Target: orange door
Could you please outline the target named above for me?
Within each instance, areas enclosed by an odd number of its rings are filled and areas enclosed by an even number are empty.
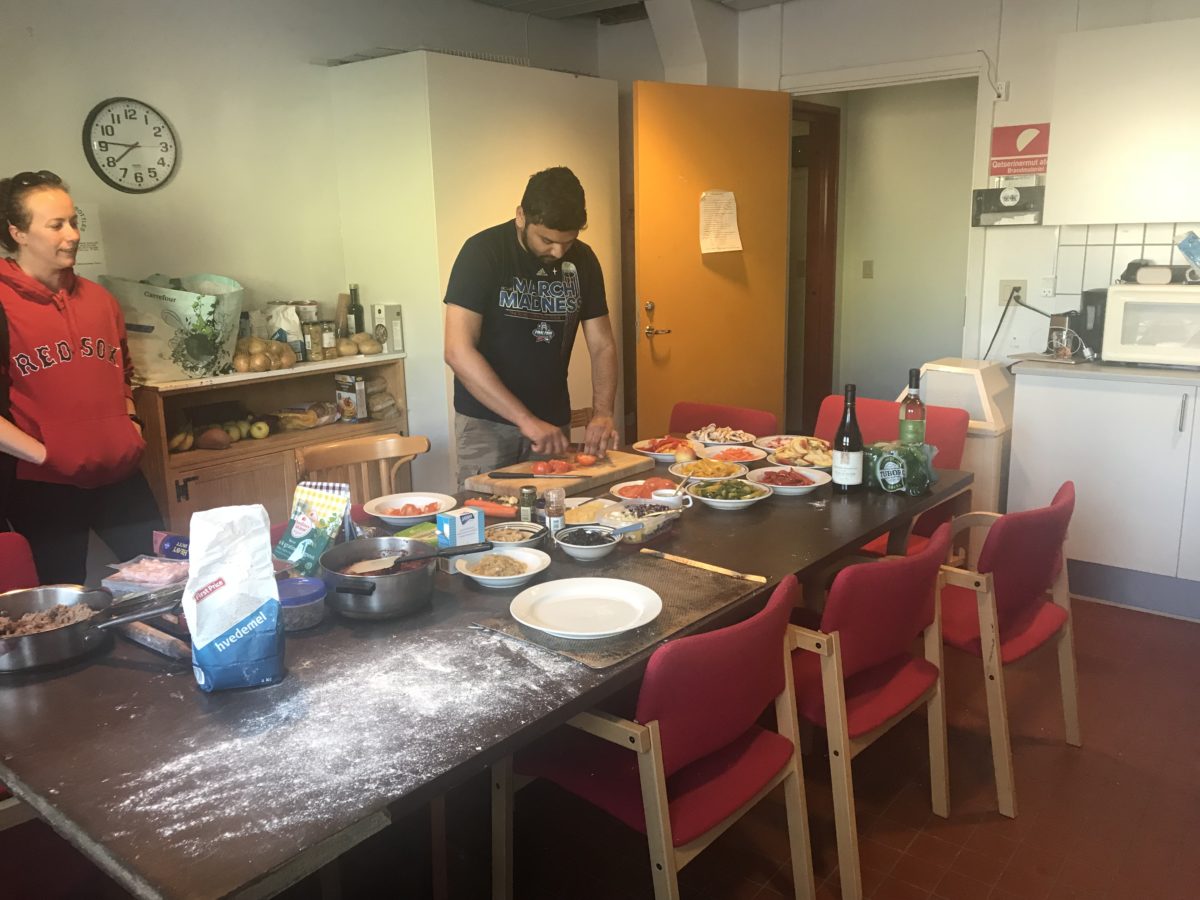
[[[775,92],[636,81],[633,96],[638,438],[665,434],[673,403],[683,400],[747,406],[773,411],[783,422],[785,382],[790,122],[790,95]],[[700,253],[700,199],[704,191],[729,191],[734,194],[742,251]],[[646,336],[647,327],[670,332]]]

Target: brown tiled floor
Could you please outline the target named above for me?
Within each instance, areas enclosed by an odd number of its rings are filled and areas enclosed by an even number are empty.
[[[875,900],[1197,900],[1200,891],[1200,626],[1091,603],[1075,604],[1084,748],[1064,744],[1055,654],[1045,650],[1006,671],[1019,808],[1016,820],[997,815],[979,660],[947,650],[947,673],[950,726],[951,817],[943,821],[929,811],[925,725],[913,716],[856,758],[854,770],[865,891]],[[652,897],[644,840],[607,816],[547,784],[535,783],[518,795],[515,827],[517,895],[522,900],[620,900]],[[793,895],[782,803],[773,797],[745,817],[681,873],[684,900],[779,900]],[[342,858],[344,894],[348,897],[422,897],[430,895],[425,820],[413,816]],[[459,900],[488,897],[487,783],[482,777],[451,794],[451,894]],[[804,758],[819,898],[840,898],[827,763],[818,753]],[[79,861],[63,884],[25,894],[0,891],[4,897],[114,897],[121,893]],[[0,836],[5,854],[63,853],[34,823]],[[315,898],[319,894],[311,880],[286,893],[289,900]]]

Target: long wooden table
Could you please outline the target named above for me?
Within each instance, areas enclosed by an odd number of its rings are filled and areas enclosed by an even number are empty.
[[[206,694],[196,688],[190,670],[123,640],[70,666],[43,673],[0,677],[0,780],[56,829],[137,897],[267,897],[321,867],[398,816],[426,803],[488,765],[639,679],[650,650],[606,670],[592,670],[546,651],[470,627],[473,621],[505,609],[515,591],[488,591],[458,576],[438,575],[432,612],[377,624],[331,616],[316,630],[287,637],[287,678],[269,688]],[[970,473],[944,471],[931,493],[919,498],[868,493],[834,498],[827,486],[806,497],[773,497],[743,511],[725,512],[698,506],[685,514],[673,533],[652,544],[663,551],[766,577],[768,589],[789,573],[812,574],[884,532],[904,536],[914,516],[952,497],[969,497]],[[765,591],[717,611],[684,631],[700,631],[743,617],[761,606]],[[574,577],[588,570],[556,550],[545,578]]]

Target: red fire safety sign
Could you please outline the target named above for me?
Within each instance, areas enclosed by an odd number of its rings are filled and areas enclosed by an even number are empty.
[[[991,147],[990,176],[1043,174],[1047,169],[1050,123],[1039,123],[1027,125],[1003,126],[993,128]]]

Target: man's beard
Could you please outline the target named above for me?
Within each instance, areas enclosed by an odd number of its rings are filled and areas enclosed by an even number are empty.
[[[553,256],[544,256],[536,254],[530,249],[529,234],[529,223],[521,229],[521,243],[526,252],[534,256],[542,265],[555,268],[559,265],[560,260]]]

